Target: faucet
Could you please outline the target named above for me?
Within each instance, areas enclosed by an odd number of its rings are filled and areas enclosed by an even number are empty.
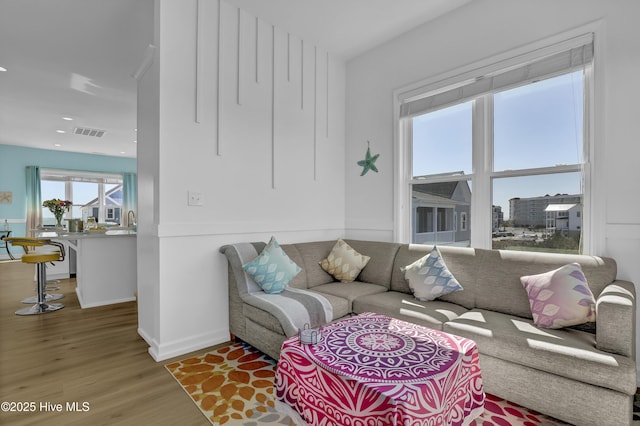
[[[127,226],[130,227],[135,227],[136,225],[136,220],[135,213],[133,210],[129,210],[127,214]]]

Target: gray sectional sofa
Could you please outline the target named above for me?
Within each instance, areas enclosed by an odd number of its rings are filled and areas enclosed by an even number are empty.
[[[427,302],[418,301],[413,297],[401,269],[430,252],[431,246],[348,240],[344,240],[354,249],[371,258],[354,283],[337,282],[318,265],[333,248],[335,240],[282,245],[286,253],[302,270],[288,285],[293,289],[319,296],[331,305],[331,321],[363,312],[375,312],[469,338],[475,341],[479,349],[485,391],[572,424],[583,425],[631,425],[633,399],[636,390],[635,335],[635,289],[631,282],[618,280],[616,262],[610,258],[588,256],[490,250],[444,246],[438,247],[448,268],[464,289]],[[533,325],[529,301],[520,280],[521,276],[542,273],[573,262],[580,263],[596,301],[597,323],[560,329],[543,329]],[[227,257],[229,265],[229,317],[231,334],[277,359],[283,341],[295,333],[276,310],[247,297],[247,289],[255,285],[242,269],[242,260],[235,244],[220,248]],[[251,250],[260,253],[266,243],[251,243]]]

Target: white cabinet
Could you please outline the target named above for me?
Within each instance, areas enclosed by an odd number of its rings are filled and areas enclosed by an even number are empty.
[[[135,294],[137,290],[137,264],[136,233],[131,231],[107,231],[107,233],[63,233],[51,235],[47,233],[39,236],[61,242],[65,247],[66,256],[64,262],[57,262],[47,268],[47,279],[67,278],[74,273],[76,277],[76,291],[81,308],[86,308],[135,300]]]
[[[76,259],[77,265],[76,277],[77,287],[76,291],[81,308],[86,308],[135,300],[137,285],[136,238],[134,234],[127,236],[110,236],[95,238],[86,238],[78,239]]]

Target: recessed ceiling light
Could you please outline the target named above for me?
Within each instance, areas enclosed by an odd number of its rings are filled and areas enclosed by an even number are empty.
[[[126,154],[126,152],[124,151],[120,151],[120,154]]]
[[[134,140],[133,143],[137,144],[137,140]]]
[[[55,147],[60,147],[63,145],[59,144],[54,144]]]
[[[63,120],[67,121],[71,121],[74,119],[70,117],[62,117]]]
[[[56,132],[62,134],[67,133],[63,130],[56,130]]]
[[[0,72],[5,72],[8,70],[4,67],[0,66]]]

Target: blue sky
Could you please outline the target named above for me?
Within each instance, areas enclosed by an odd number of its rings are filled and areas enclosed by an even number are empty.
[[[583,105],[582,88],[583,84],[582,71],[578,71],[494,94],[494,171],[500,171],[553,166],[559,164],[575,164],[582,162],[582,113]],[[472,173],[472,101],[416,117],[413,121],[413,175],[418,176],[463,171],[467,174]],[[496,179],[493,188],[493,204],[501,206],[505,215],[505,219],[509,217],[508,199],[515,197],[532,197],[558,193],[581,194],[580,173],[550,175]]]
[[[73,196],[73,200],[74,205],[72,209],[73,218],[82,218],[81,206],[98,197],[98,184],[91,182],[72,182]],[[41,181],[41,197],[42,201],[55,198],[66,199],[65,194],[65,183],[60,181]],[[53,215],[48,209],[43,208],[43,223],[50,224],[56,223]],[[116,186],[116,184],[105,184],[105,192],[107,192]]]

